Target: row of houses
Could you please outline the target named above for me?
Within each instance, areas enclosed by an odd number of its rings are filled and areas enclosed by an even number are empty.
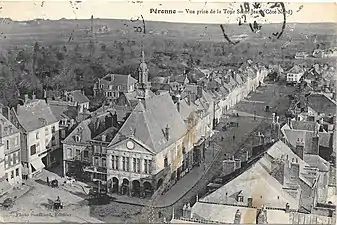
[[[200,223],[259,224],[273,223],[278,224],[334,224],[336,220],[335,215],[336,211],[335,176],[335,166],[324,159],[321,153],[328,150],[323,145],[328,145],[333,136],[319,131],[317,126],[317,131],[306,130],[296,121],[291,121],[291,125],[287,124],[283,125],[281,129],[282,138],[270,146],[266,145],[263,153],[252,157],[246,166],[236,168],[236,175],[222,184],[218,184],[218,189],[199,199],[198,196],[193,206],[189,203],[184,206],[182,217],[173,216],[170,223]]]
[[[63,162],[64,174],[72,175],[83,170],[86,179],[97,181],[101,189],[105,188],[108,192],[139,196],[150,195],[164,183],[169,187],[193,168],[202,162],[205,140],[212,135],[212,130],[223,114],[260,85],[267,73],[266,68],[256,66],[241,71],[228,73],[223,70],[214,70],[210,76],[201,76],[199,81],[192,83],[184,74],[180,80],[178,76],[166,85],[151,84],[148,80],[148,69],[144,59],[139,68],[139,77],[137,82],[132,76],[109,74],[95,83],[94,93],[105,95],[112,104],[104,106],[91,114],[90,118],[82,121],[67,137],[63,142]],[[82,164],[86,165],[83,169]]]
[[[193,206],[189,203],[183,207],[183,217],[172,216],[171,223],[228,223],[233,224],[245,223],[262,224],[266,223],[287,224],[336,224],[336,165],[335,161],[336,155],[336,102],[324,93],[311,92],[303,98],[295,99],[290,109],[295,118],[289,117],[286,123],[280,124],[277,117],[273,113],[272,134],[277,133],[273,138],[276,142],[271,145],[262,143],[262,153],[252,150],[251,158],[243,165],[239,159],[232,158],[223,161],[223,173],[228,180],[214,179],[209,187],[213,187],[207,195],[199,199],[198,196]]]
[[[45,98],[38,100],[34,94],[30,98],[26,94],[20,104],[13,108],[2,106],[0,108],[0,158],[1,160],[0,167],[1,186],[2,190],[0,194],[2,195],[11,190],[11,188],[21,184],[23,179],[29,179],[41,172],[43,168],[49,168],[57,165],[62,162],[62,151],[61,140],[65,138],[76,124],[81,115],[89,106],[89,101],[81,91],[66,92],[59,100],[53,100]],[[47,95],[45,91],[44,97]]]
[[[247,67],[228,71],[221,69],[216,69],[209,73],[205,70],[197,69],[199,75],[191,74],[196,78],[194,82],[185,76],[180,80],[178,75],[172,83],[155,90],[156,82],[152,86],[148,79],[148,69],[143,55],[143,60],[139,67],[138,81],[128,75],[108,74],[93,85],[95,95],[103,94],[109,102],[93,112],[89,112],[90,102],[83,92],[78,90],[63,93],[58,97],[49,98],[46,90],[40,100],[34,94],[30,97],[26,94],[21,104],[14,108],[2,107],[1,143],[1,154],[4,180],[9,186],[19,184],[25,179],[31,178],[46,168],[62,164],[64,176],[75,176],[79,179],[98,182],[106,191],[139,196],[150,195],[165,182],[167,188],[203,161],[205,140],[213,134],[213,129],[223,114],[260,85],[268,72],[264,67],[250,63]]]

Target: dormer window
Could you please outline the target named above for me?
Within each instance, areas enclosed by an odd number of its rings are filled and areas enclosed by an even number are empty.
[[[36,139],[39,139],[39,132],[36,132]]]
[[[80,138],[81,139],[79,135],[76,135],[75,137],[75,141],[78,142],[80,142]]]
[[[237,201],[239,202],[243,202],[243,198],[244,200],[243,196],[237,196]]]

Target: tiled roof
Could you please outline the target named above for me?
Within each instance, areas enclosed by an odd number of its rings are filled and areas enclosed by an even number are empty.
[[[111,146],[117,143],[126,137],[131,135],[131,131],[134,138],[138,140],[155,152],[159,153],[171,144],[175,142],[185,134],[186,130],[185,124],[171,98],[168,92],[150,97],[145,99],[145,102],[139,102],[117,134],[109,146]],[[166,127],[169,127],[169,139],[167,140],[164,133]]]
[[[2,135],[2,137],[6,137],[19,132],[19,130],[4,116],[0,113],[0,126],[1,126],[3,130],[2,129],[2,133],[0,133],[0,135]],[[0,137],[1,139],[1,136]]]
[[[90,102],[90,100],[83,94],[81,90],[74,90],[76,91],[67,92],[73,96],[75,102],[78,102],[80,104]]]
[[[57,118],[53,114],[51,109],[45,101],[46,100],[32,100],[23,105],[24,106],[18,105],[17,109],[17,113],[18,119],[20,123],[26,131],[32,131],[57,122]]]

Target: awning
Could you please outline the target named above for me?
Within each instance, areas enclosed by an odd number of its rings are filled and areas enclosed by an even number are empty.
[[[34,168],[36,171],[42,170],[45,166],[42,161],[41,158],[38,158],[30,162],[30,163]]]

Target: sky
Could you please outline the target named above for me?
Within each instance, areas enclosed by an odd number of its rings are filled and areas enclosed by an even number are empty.
[[[55,20],[62,18],[73,19],[89,19],[92,15],[96,18],[127,19],[136,18],[142,14],[145,20],[175,22],[200,23],[237,23],[239,18],[251,21],[255,20],[260,23],[282,23],[284,19],[282,13],[268,14],[272,12],[269,5],[265,2],[261,3],[261,8],[265,13],[264,17],[258,12],[251,14],[246,14],[246,18],[237,12],[243,2],[234,3],[207,1],[209,2],[179,0],[169,1],[145,1],[140,3],[124,0],[115,1],[101,0],[85,0],[79,3],[75,1],[54,0],[38,1],[4,1],[0,2],[1,7],[0,12],[0,18],[10,18],[14,20],[29,20],[37,18],[41,18]],[[287,22],[292,23],[307,23],[330,22],[337,22],[337,3],[331,2],[322,2],[318,3],[310,2],[303,3],[297,2],[287,3],[285,5],[287,13]],[[176,14],[159,14],[154,13],[154,9],[163,10],[176,10]],[[194,10],[194,14],[188,13],[185,9]],[[254,7],[253,2],[249,2],[250,9]],[[223,13],[225,8],[228,13]],[[210,13],[213,9],[215,13]],[[150,9],[153,9],[151,14]]]

